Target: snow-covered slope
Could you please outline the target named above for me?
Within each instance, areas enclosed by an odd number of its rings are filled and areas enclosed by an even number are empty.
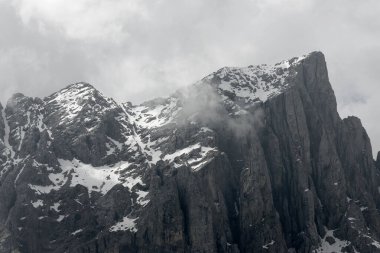
[[[336,106],[322,53],[314,53],[272,65],[222,68],[190,86],[179,90],[166,98],[159,98],[136,105],[129,103],[119,104],[87,83],[75,83],[43,99],[16,94],[9,100],[5,109],[0,106],[0,252],[145,252],[327,252],[348,250],[348,252],[380,252],[378,226],[380,217],[377,211],[380,201],[377,189],[380,181],[372,159],[368,140],[358,121],[352,118],[341,121],[336,111]]]

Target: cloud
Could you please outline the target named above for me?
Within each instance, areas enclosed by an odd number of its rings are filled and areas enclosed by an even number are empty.
[[[47,33],[49,29],[56,29],[61,30],[68,39],[99,40],[104,40],[116,42],[120,42],[128,35],[123,26],[132,19],[140,18],[144,16],[144,9],[140,5],[141,1],[135,0],[122,1],[118,0],[77,0],[68,2],[64,0],[14,0],[13,4],[17,10],[24,24],[29,25],[34,24],[38,26],[40,32]]]
[[[250,112],[238,115],[234,115],[230,113],[231,108],[227,109],[226,105],[222,98],[218,93],[215,84],[211,81],[203,80],[194,85],[181,89],[175,94],[180,98],[182,106],[181,118],[176,122],[180,124],[184,123],[188,125],[188,121],[201,122],[202,125],[208,126],[212,129],[216,129],[216,131],[228,132],[237,138],[246,137],[263,125],[264,115],[263,109],[258,106],[253,106],[250,108],[245,108]]]
[[[377,127],[379,111],[376,96],[380,91],[380,72],[378,63],[380,59],[380,17],[377,12],[380,8],[380,0],[361,1],[349,0],[233,0],[127,0],[0,0],[0,27],[3,34],[0,38],[0,49],[3,59],[0,64],[0,87],[9,93],[16,89],[31,96],[44,96],[72,82],[85,81],[92,83],[104,93],[121,101],[141,102],[154,97],[167,95],[177,89],[195,82],[204,76],[224,66],[243,66],[265,63],[272,63],[317,50],[323,51],[326,56],[331,82],[336,93],[340,112],[344,116],[357,113],[367,128],[376,150],[380,150],[379,131]],[[1,93],[0,98],[3,102],[9,94]]]

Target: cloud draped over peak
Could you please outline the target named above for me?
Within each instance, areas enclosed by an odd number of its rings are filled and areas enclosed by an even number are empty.
[[[377,126],[380,104],[377,96],[380,92],[379,82],[380,78],[380,17],[377,12],[380,8],[380,1],[334,0],[330,1],[302,0],[160,0],[0,0],[0,28],[2,32],[0,39],[0,99],[3,103],[15,91],[34,96],[46,96],[70,83],[81,81],[90,82],[105,94],[121,101],[140,102],[154,97],[167,95],[179,88],[192,83],[223,66],[242,66],[276,62],[317,50],[325,52],[332,84],[338,99],[341,116],[356,115],[360,117],[368,131],[376,150],[380,150],[380,130]]]

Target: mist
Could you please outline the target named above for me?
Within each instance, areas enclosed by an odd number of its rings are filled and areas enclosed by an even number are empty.
[[[250,108],[244,107],[244,113],[240,114],[234,114],[232,111],[232,107],[237,106],[236,101],[232,104],[226,103],[221,95],[217,90],[217,85],[211,80],[203,80],[191,86],[178,90],[175,95],[181,99],[182,107],[180,117],[177,121],[178,124],[188,124],[188,121],[198,122],[202,125],[210,127],[212,129],[217,129],[229,132],[236,138],[241,138],[245,137],[263,126],[264,114],[260,104],[253,104]]]
[[[380,17],[378,13],[380,2],[376,0],[361,1],[347,0],[320,1],[314,0],[247,0],[237,1],[227,0],[219,1],[213,0],[177,1],[161,0],[157,1],[137,0],[124,1],[52,0],[0,0],[0,26],[2,33],[0,40],[0,100],[3,106],[12,93],[21,92],[29,96],[45,97],[71,83],[83,81],[90,83],[106,95],[114,98],[120,102],[130,101],[136,104],[160,96],[166,96],[183,87],[190,85],[210,73],[224,66],[245,66],[266,63],[270,64],[318,50],[325,54],[331,82],[337,97],[339,111],[342,117],[353,115],[360,117],[371,138],[375,151],[380,149],[380,131],[378,120],[380,101],[377,96],[380,92],[378,81],[380,77]]]

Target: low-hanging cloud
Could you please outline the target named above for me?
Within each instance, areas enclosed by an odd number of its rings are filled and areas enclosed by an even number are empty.
[[[196,84],[177,91],[176,95],[179,96],[182,104],[181,117],[177,123],[181,124],[183,121],[186,125],[189,120],[201,123],[201,125],[209,126],[212,129],[216,129],[217,131],[228,132],[237,138],[244,137],[251,134],[263,125],[264,116],[262,108],[258,105],[254,105],[246,110],[241,114],[234,114],[231,110],[233,106],[229,105],[223,100],[223,96],[217,92],[217,87],[211,81],[201,81]]]

